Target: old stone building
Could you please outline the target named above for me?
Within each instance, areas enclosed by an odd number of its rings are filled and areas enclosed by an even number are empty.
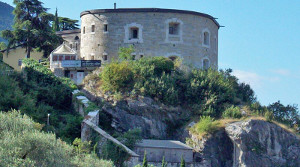
[[[131,45],[135,48],[135,52],[131,55],[137,59],[149,56],[164,56],[173,59],[178,57],[183,59],[187,64],[191,64],[199,68],[218,67],[218,30],[220,26],[216,20],[212,16],[202,13],[192,11],[168,9],[150,8],[122,8],[118,9],[101,9],[84,11],[80,14],[81,20],[81,30],[69,30],[56,33],[62,36],[67,42],[70,47],[78,52],[82,60],[100,60],[104,63],[118,57],[118,51],[120,47],[127,47]]]

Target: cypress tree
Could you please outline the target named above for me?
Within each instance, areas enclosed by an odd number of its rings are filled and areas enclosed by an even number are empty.
[[[180,167],[185,167],[185,161],[182,155],[181,158],[181,163]]]
[[[60,31],[59,25],[59,21],[57,7],[56,9],[54,21],[52,27],[54,32],[59,31]]]
[[[148,167],[148,164],[146,156],[146,152],[145,150],[144,155],[142,167]]]
[[[162,163],[162,167],[167,167],[167,162],[165,160],[165,156],[163,156]]]

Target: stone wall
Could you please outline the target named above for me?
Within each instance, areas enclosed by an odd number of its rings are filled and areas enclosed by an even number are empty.
[[[122,47],[134,46],[136,58],[140,58],[140,55],[146,56],[167,56],[165,57],[175,56],[183,58],[186,63],[195,65],[197,67],[202,67],[202,60],[206,58],[209,59],[211,66],[218,68],[218,25],[211,19],[197,15],[180,13],[140,12],[116,13],[110,12],[109,13],[87,14],[81,16],[81,58],[90,59],[92,55],[96,59],[101,60],[105,63],[107,61],[103,60],[103,55],[108,54],[108,62],[109,61],[117,57],[119,48]],[[178,36],[171,36],[168,32],[168,24],[171,21],[180,23],[180,32]],[[135,27],[139,27],[139,40],[128,40],[127,33],[129,26]],[[204,46],[203,41],[203,32],[207,30],[210,34],[210,46]],[[108,24],[108,32],[104,32],[104,24]],[[92,32],[92,25],[95,25],[95,32]],[[85,32],[83,35],[83,28]]]

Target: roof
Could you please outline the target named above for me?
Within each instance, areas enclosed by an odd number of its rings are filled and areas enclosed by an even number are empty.
[[[178,13],[195,15],[205,17],[212,20],[218,27],[218,28],[221,27],[214,17],[211,16],[207,14],[198,12],[185,10],[171,9],[153,8],[119,8],[117,9],[99,9],[89,10],[81,12],[80,17],[84,16],[82,15],[91,14],[108,13],[121,13],[138,12],[152,12],[169,13]]]
[[[68,34],[81,33],[81,29],[73,29],[75,30],[70,30],[58,31],[57,30],[56,35],[63,35]]]
[[[160,148],[168,148],[183,149],[192,150],[192,148],[185,144],[179,141],[171,140],[155,140],[147,139],[143,139],[141,142],[136,144],[137,147],[143,147]]]
[[[76,53],[74,50],[69,47],[64,43],[63,44],[56,48],[52,53],[52,54],[56,54],[57,56],[57,54],[64,55],[75,55]]]

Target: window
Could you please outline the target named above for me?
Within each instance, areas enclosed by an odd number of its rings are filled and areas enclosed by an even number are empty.
[[[134,53],[132,56],[132,60],[135,60],[136,55]]]
[[[52,59],[53,61],[57,61],[58,60],[58,56],[54,55]]]
[[[78,50],[78,43],[76,41],[75,45],[75,49]]]
[[[206,58],[207,59],[203,59],[203,69],[205,70],[209,69],[210,65],[210,63],[208,59]]]
[[[203,45],[208,47],[209,45],[210,47],[210,34],[208,30],[204,30],[203,33]]]
[[[73,39],[78,40],[79,40],[79,37],[77,36]]]
[[[140,55],[140,58],[143,58],[144,56],[145,55]]]
[[[83,27],[83,34],[85,34],[85,27]]]
[[[108,24],[104,24],[104,30],[102,31],[107,32],[108,32]]]
[[[105,60],[106,61],[108,57],[106,56],[108,55],[103,55],[103,60]]]
[[[61,56],[63,55],[59,56],[59,61],[62,61],[63,60],[63,56]]]
[[[73,45],[71,44],[70,43],[70,48],[73,49]]]
[[[137,27],[133,27],[131,28],[130,29],[130,35],[129,40],[132,39],[138,39],[138,33],[139,29]]]
[[[167,19],[165,22],[165,29],[166,35],[165,42],[168,43],[182,43],[183,41],[182,33],[183,29],[183,23],[180,19],[176,18],[170,18],[172,19]]]
[[[18,66],[22,66],[22,59],[19,59],[18,62]]]
[[[142,32],[143,26],[139,24],[135,23],[130,23],[132,24],[128,24],[125,26],[124,27],[125,30],[124,43],[143,43]]]
[[[92,25],[91,30],[91,32],[95,32],[95,25]]]
[[[94,56],[91,56],[91,60],[94,60]]]
[[[70,60],[71,59],[70,56],[65,56],[65,60]]]
[[[169,23],[169,34],[172,35],[179,35],[179,23]]]

